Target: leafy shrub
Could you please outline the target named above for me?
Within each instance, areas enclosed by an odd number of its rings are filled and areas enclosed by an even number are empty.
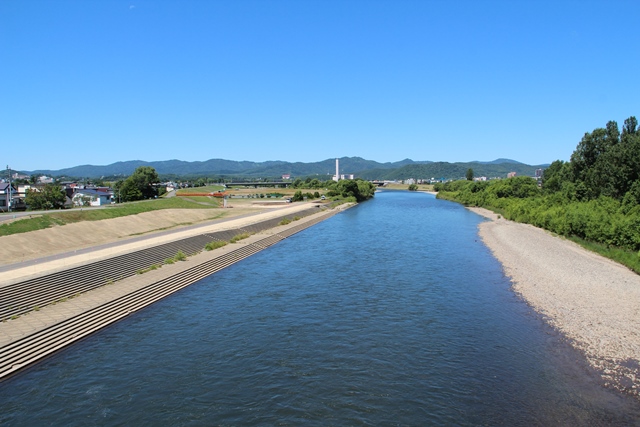
[[[223,241],[214,241],[207,243],[205,246],[205,250],[209,251],[217,249],[223,247],[227,245],[227,242]]]
[[[249,233],[242,233],[237,235],[235,235],[231,240],[230,238],[230,243],[235,243],[239,241],[247,238],[251,236],[250,235]]]

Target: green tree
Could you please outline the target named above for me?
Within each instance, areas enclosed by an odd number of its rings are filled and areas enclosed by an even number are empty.
[[[136,169],[133,174],[116,187],[119,193],[120,199],[123,202],[154,198],[157,196],[158,192],[154,184],[157,184],[160,180],[157,173],[153,167],[147,166],[141,166]]]
[[[411,184],[408,186],[408,190],[411,191],[417,191],[418,189],[418,185],[416,184]]]
[[[292,198],[292,202],[304,201],[304,197],[301,190],[297,190]]]
[[[624,121],[624,124],[622,134],[623,137],[627,135],[632,135],[636,134],[638,130],[637,127],[638,124],[635,116],[630,117]]]
[[[625,120],[622,133],[619,132],[617,122],[609,121],[605,128],[599,128],[590,133],[586,133],[571,156],[571,178],[580,194],[588,200],[595,199],[602,195],[621,200],[640,176],[640,138],[638,134],[636,118],[632,116]]]
[[[336,184],[334,192],[346,198],[349,197],[354,197],[358,203],[359,202],[369,199],[374,195],[376,189],[374,185],[367,181],[360,179],[353,180],[341,180]]]
[[[471,181],[473,180],[474,176],[474,172],[472,168],[469,168],[466,173],[466,180]]]
[[[542,182],[542,187],[545,193],[552,193],[560,191],[564,182],[571,182],[571,173],[570,164],[560,160],[555,160],[548,168],[543,171]]]
[[[58,209],[63,208],[66,200],[66,195],[59,185],[47,184],[40,191],[33,189],[28,189],[25,198],[25,202],[30,210],[41,210]]]
[[[135,184],[132,180],[128,179],[122,181],[120,186],[117,188],[120,201],[122,202],[126,202],[140,200],[144,198],[141,191]]]

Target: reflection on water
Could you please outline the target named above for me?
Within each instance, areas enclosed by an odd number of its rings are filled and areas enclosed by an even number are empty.
[[[0,385],[0,423],[4,425],[522,425],[632,425],[638,423],[640,412],[635,401],[602,388],[577,355],[511,292],[500,266],[476,235],[481,218],[452,203],[437,200],[431,195],[405,192],[381,192],[375,198],[292,237],[98,333]]]

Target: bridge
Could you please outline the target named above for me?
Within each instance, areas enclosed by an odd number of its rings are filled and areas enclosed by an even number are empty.
[[[240,182],[235,182],[225,183],[226,187],[238,186],[258,188],[259,187],[278,187],[287,188],[292,185],[292,181],[270,181],[272,182],[258,181],[253,182],[247,181]],[[374,185],[380,187],[385,186],[387,182],[381,181],[369,181]]]
[[[262,187],[279,187],[286,188],[293,184],[291,182],[279,181],[272,182],[258,181],[253,182],[235,182],[225,183],[226,187],[238,186],[251,187],[255,188]]]

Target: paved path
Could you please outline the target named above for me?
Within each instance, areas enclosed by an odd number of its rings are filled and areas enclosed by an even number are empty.
[[[252,236],[237,243],[228,245],[213,251],[204,251],[187,259],[140,275],[133,276],[82,294],[62,302],[46,306],[36,311],[0,323],[0,377],[8,375],[109,324],[188,285],[201,278],[263,249],[290,235],[333,215],[336,211],[323,211],[292,222],[286,225],[278,226]],[[256,219],[245,218],[236,220],[235,226],[256,223]],[[274,215],[267,212],[259,218],[266,219]],[[277,215],[281,216],[283,212],[278,210]],[[175,286],[174,281],[183,283]],[[49,263],[60,262],[56,260]]]
[[[307,209],[316,204],[308,203],[296,203],[283,208],[263,210],[230,218],[210,221],[201,224],[183,227],[179,229],[159,232],[143,236],[139,236],[91,247],[53,255],[46,257],[0,266],[0,286],[44,274],[62,270],[122,254],[176,240],[209,232],[237,228],[256,222],[273,218],[288,213],[294,214],[299,211]]]

